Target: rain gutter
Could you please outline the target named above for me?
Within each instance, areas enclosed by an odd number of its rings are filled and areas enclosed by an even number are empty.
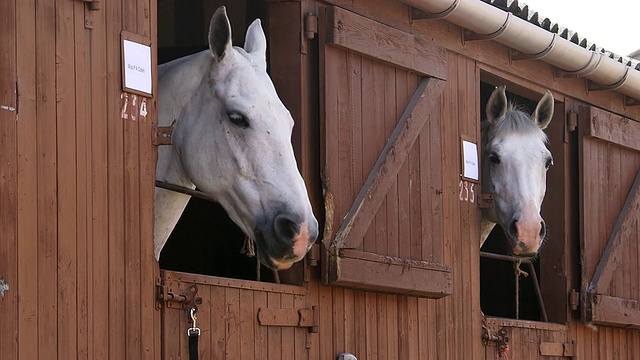
[[[439,18],[443,18],[474,33],[496,41],[522,53],[531,58],[539,59],[562,70],[567,74],[587,78],[596,84],[589,85],[592,90],[614,90],[640,101],[640,72],[601,53],[586,49],[555,34],[480,0],[399,0],[404,3]]]

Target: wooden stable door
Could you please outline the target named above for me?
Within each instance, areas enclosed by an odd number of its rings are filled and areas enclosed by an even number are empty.
[[[441,99],[446,77],[446,58],[444,50],[435,44],[336,7],[326,7],[321,15],[322,102],[322,147],[326,216],[324,245],[328,255],[323,272],[324,282],[362,289],[437,298],[452,294],[451,268],[443,263],[441,143],[440,144]]]
[[[316,308],[305,306],[305,295],[309,292],[305,286],[284,285],[184,273],[162,270],[158,288],[166,298],[186,296],[188,301],[169,301],[161,303],[162,310],[162,359],[187,359],[189,354],[187,330],[194,325],[190,322],[189,304],[197,306],[196,323],[201,332],[198,342],[199,359],[308,359],[310,345],[317,336],[318,313]]]
[[[582,265],[581,295],[583,320],[596,324],[640,328],[640,266],[638,261],[640,254],[640,124],[631,120],[597,108],[584,106],[580,108],[579,116],[581,132],[579,145],[580,151],[580,172],[581,200],[580,204],[581,226],[580,242]]]

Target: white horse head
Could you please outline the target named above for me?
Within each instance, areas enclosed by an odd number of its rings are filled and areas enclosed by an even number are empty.
[[[487,119],[482,123],[482,180],[483,192],[493,194],[493,206],[483,210],[481,246],[496,223],[501,225],[511,246],[513,254],[519,256],[532,256],[537,253],[546,235],[546,227],[540,212],[546,189],[546,174],[553,161],[550,151],[546,147],[547,138],[542,130],[546,128],[553,117],[554,107],[553,95],[547,90],[531,116],[507,103],[505,87],[501,86],[492,92],[486,108]]]
[[[279,98],[273,84],[266,71],[266,39],[259,20],[255,20],[247,30],[244,48],[232,47],[231,26],[224,6],[213,14],[209,30],[209,49],[162,65],[159,69],[159,125],[168,126],[175,120],[172,146],[159,147],[156,179],[191,188],[197,188],[215,198],[224,208],[231,218],[256,244],[258,259],[267,266],[276,269],[286,269],[304,256],[318,235],[318,225],[312,211],[305,184],[298,170],[291,141],[294,120]],[[155,255],[158,260],[161,250],[188,202],[190,196],[157,188],[155,195],[155,226],[154,231]]]

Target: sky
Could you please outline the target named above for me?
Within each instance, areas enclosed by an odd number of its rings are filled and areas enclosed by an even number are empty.
[[[519,0],[520,6],[529,5],[530,10],[535,11],[564,27],[578,33],[581,38],[586,38],[600,47],[620,55],[627,55],[636,50],[640,49],[640,24],[638,20],[640,13],[640,1],[635,0]]]

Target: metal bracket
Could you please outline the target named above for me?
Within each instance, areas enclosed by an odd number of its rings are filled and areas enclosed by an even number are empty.
[[[162,306],[162,302],[166,304],[167,308],[184,309],[192,308],[197,311],[198,307],[197,305],[202,304],[202,298],[197,296],[198,289],[197,285],[193,284],[182,290],[177,286],[175,288],[171,285],[171,281],[163,281],[159,276],[156,280],[157,294],[158,306]]]
[[[629,107],[634,106],[640,106],[640,99],[633,98],[625,95],[624,98],[624,100],[625,106]]]
[[[153,137],[152,143],[156,146],[163,145],[172,145],[172,138],[174,127],[175,129],[176,120],[174,119],[170,126],[154,126]]]
[[[416,20],[425,19],[430,20],[439,19],[443,19],[447,17],[456,10],[461,0],[454,0],[454,2],[445,10],[439,13],[429,13],[413,7],[410,7],[411,11],[410,14],[411,20]]]
[[[478,197],[478,204],[480,208],[489,208],[493,207],[493,194],[491,193],[489,194],[479,194]]]
[[[86,3],[88,9],[93,11],[100,10],[101,8],[101,0],[76,0],[78,1]]]
[[[496,358],[500,357],[508,351],[508,345],[509,339],[507,329],[504,327],[500,328],[497,332],[493,332],[489,330],[486,326],[483,326],[483,332],[482,337],[484,346],[496,346],[497,357]]]
[[[540,52],[535,54],[530,54],[524,53],[514,49],[510,49],[509,53],[511,61],[522,60],[534,60],[541,59],[545,57],[552,51],[556,44],[557,40],[557,34],[553,34],[552,41],[547,47],[547,48]]]
[[[502,35],[509,25],[512,17],[512,13],[507,13],[507,16],[502,26],[492,33],[488,34],[479,34],[469,30],[463,28],[463,38],[465,42],[467,41],[488,40],[492,40],[497,38]]]
[[[569,304],[572,310],[576,311],[579,307],[580,301],[580,292],[579,292],[574,289],[573,288],[569,294]]]

